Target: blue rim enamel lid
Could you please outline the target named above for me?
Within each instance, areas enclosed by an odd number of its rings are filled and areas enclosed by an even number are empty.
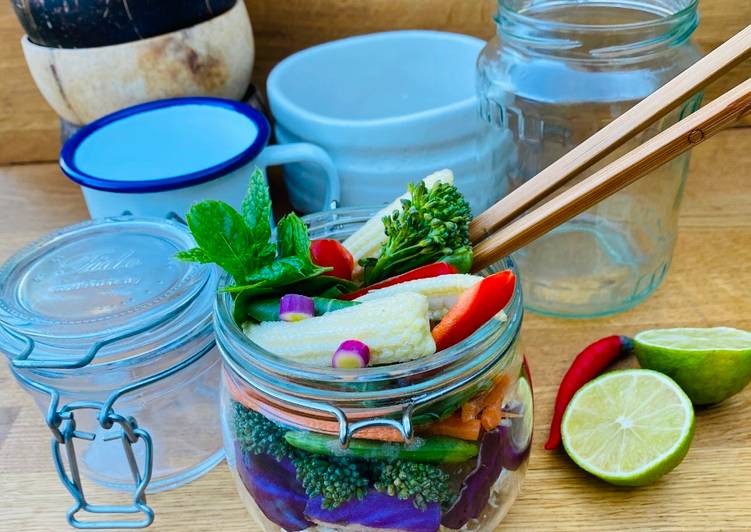
[[[59,160],[62,171],[73,181],[84,187],[105,191],[123,193],[142,193],[166,191],[200,184],[223,176],[255,159],[268,143],[270,136],[270,125],[263,114],[244,103],[225,99],[208,97],[187,97],[154,101],[127,108],[101,118],[81,128],[63,146]]]
[[[195,244],[187,226],[165,219],[124,216],[90,221],[63,228],[44,237],[18,252],[0,267],[0,329],[13,332],[17,337],[30,338],[37,344],[32,358],[44,358],[55,355],[81,356],[81,346],[125,336],[138,331],[146,331],[170,322],[193,304],[206,287],[216,282],[214,270],[208,266],[179,261],[174,257],[177,252],[192,248]],[[9,340],[3,335],[0,346],[5,351]],[[210,306],[206,307],[206,315],[210,314]],[[133,341],[140,341],[134,334]]]

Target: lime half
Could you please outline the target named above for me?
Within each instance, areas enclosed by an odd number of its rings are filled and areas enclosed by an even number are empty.
[[[639,486],[652,483],[676,467],[687,454],[694,432],[694,411],[690,400],[673,380],[658,372],[639,369],[610,372],[593,380],[576,393],[566,410],[562,423],[562,437],[564,448],[575,463],[590,473],[612,484],[626,486]]]
[[[643,332],[635,337],[635,352],[642,367],[664,373],[674,379],[684,390],[695,404],[701,405],[718,403],[741,391],[751,380],[751,333],[733,328],[719,327],[717,328],[692,328],[651,330]]]

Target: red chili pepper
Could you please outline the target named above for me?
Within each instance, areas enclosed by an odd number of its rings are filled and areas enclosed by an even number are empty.
[[[417,268],[405,273],[373,284],[351,293],[340,296],[339,299],[352,301],[364,295],[373,290],[384,288],[409,281],[437,277],[443,275],[456,274],[460,271],[453,265],[443,262],[438,262]]]
[[[561,382],[557,395],[554,410],[554,414],[551,424],[549,438],[545,446],[546,451],[558,448],[561,443],[561,422],[565,411],[574,394],[587,383],[602,373],[616,359],[631,352],[633,345],[633,340],[625,336],[610,336],[597,341],[586,348],[576,357]]]

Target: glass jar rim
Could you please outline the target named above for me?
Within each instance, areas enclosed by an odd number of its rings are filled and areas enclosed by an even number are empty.
[[[515,0],[497,0],[500,14],[511,17],[517,22],[541,26],[551,31],[568,32],[599,32],[630,31],[644,29],[672,22],[678,22],[686,18],[694,16],[698,9],[699,0],[683,0],[686,5],[672,12],[663,14],[652,20],[611,24],[574,23],[554,20],[541,19],[530,15],[512,5]],[[626,0],[604,0],[592,3],[603,5],[621,5],[629,7],[645,6],[643,2],[633,2]],[[551,5],[559,4],[563,7],[571,2],[564,0],[550,0]]]
[[[391,365],[370,367],[356,370],[318,367],[289,361],[264,349],[250,340],[232,317],[232,295],[221,290],[231,282],[231,278],[227,273],[220,278],[219,289],[215,302],[214,315],[215,332],[222,356],[244,380],[259,378],[280,386],[280,379],[284,380],[285,391],[295,391],[305,395],[352,401],[358,401],[383,398],[384,390],[367,391],[349,390],[337,391],[329,389],[312,388],[308,386],[317,383],[326,383],[330,385],[361,387],[367,384],[399,381],[403,379],[414,381],[416,375],[431,375],[438,371],[438,376],[416,381],[398,389],[393,389],[394,395],[403,397],[412,395],[430,388],[440,387],[454,372],[444,370],[454,369],[458,371],[470,367],[479,367],[491,361],[497,362],[489,351],[484,358],[476,353],[484,346],[496,342],[504,344],[498,358],[505,356],[508,348],[520,330],[523,313],[521,286],[518,280],[518,271],[512,259],[508,256],[480,275],[511,268],[517,276],[517,281],[514,294],[506,309],[506,321],[491,320],[462,342],[428,357]],[[345,217],[349,215],[363,216],[377,211],[357,206],[314,214],[304,218],[328,216]]]
[[[523,55],[548,57],[579,64],[595,65],[606,70],[643,63],[664,54],[669,54],[688,41],[699,24],[698,0],[595,0],[583,3],[575,0],[498,0],[499,7],[496,19],[498,36]],[[607,23],[600,23],[599,19],[572,20],[558,14],[578,11],[586,15],[593,14],[587,8],[609,9]],[[637,20],[634,15],[640,13]]]

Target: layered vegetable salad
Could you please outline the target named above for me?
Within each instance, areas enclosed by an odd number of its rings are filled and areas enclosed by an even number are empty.
[[[464,341],[490,320],[506,321],[503,310],[513,296],[516,280],[510,269],[484,277],[470,274],[473,256],[468,231],[471,215],[469,205],[453,184],[452,172],[442,171],[416,184],[344,241],[310,239],[305,223],[293,213],[282,218],[272,236],[270,195],[262,173],[253,174],[240,212],[219,201],[207,201],[194,205],[186,218],[199,247],[180,254],[179,259],[217,264],[232,276],[233,318],[253,343],[290,364],[322,367],[351,372],[370,367],[396,365],[433,356]],[[527,460],[531,435],[531,396],[518,366],[485,380],[433,422],[417,425],[415,438],[407,443],[395,427],[371,426],[357,432],[346,448],[340,444],[337,427],[309,419],[302,413],[281,410],[271,417],[230,377],[227,384],[232,399],[232,424],[238,476],[266,519],[286,531],[311,529],[431,531],[462,528],[482,520],[503,473],[517,471]]]

